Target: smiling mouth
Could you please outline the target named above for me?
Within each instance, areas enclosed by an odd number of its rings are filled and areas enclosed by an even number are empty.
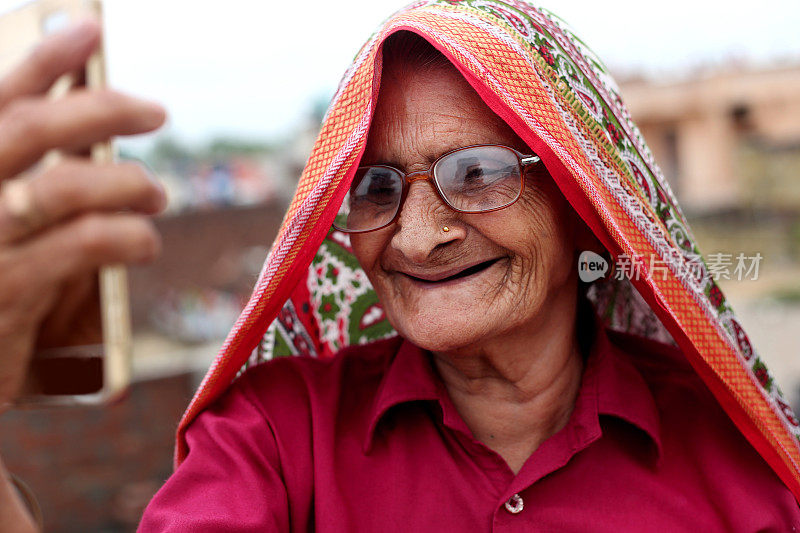
[[[435,276],[428,279],[405,273],[406,276],[415,281],[428,284],[444,283],[457,280],[462,279],[481,272],[489,268],[500,260],[498,258],[494,258],[468,267],[451,275],[439,278]]]

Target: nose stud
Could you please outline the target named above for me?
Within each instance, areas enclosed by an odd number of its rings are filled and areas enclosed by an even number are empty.
[[[442,231],[446,233],[450,231],[450,228],[447,226],[445,226],[441,229],[444,230]]]

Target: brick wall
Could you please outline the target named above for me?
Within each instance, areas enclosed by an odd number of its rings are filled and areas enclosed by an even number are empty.
[[[148,315],[149,311],[165,291],[201,287],[217,289],[244,296],[249,295],[267,251],[276,236],[278,227],[285,212],[285,206],[282,202],[276,201],[266,204],[220,210],[188,212],[175,216],[167,216],[156,219],[156,226],[162,237],[162,253],[156,261],[148,266],[130,268],[131,300],[134,324],[138,328],[150,326]],[[253,252],[257,253],[258,258],[245,258]]]
[[[190,373],[134,383],[126,400],[105,408],[89,407],[7,412],[0,419],[0,451],[8,469],[30,485],[43,508],[47,532],[121,532],[134,530],[145,505],[171,472],[174,431],[178,421],[194,390],[195,378]]]

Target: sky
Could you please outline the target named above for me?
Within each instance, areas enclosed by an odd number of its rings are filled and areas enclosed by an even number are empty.
[[[407,2],[400,0],[361,0],[357,2],[303,1],[106,0],[105,17],[110,83],[116,88],[162,102],[171,114],[166,131],[196,144],[217,136],[232,136],[255,140],[276,139],[290,135],[318,101],[327,101],[359,47],[384,18]],[[763,0],[756,3],[698,0],[647,1],[639,0],[545,0],[540,3],[569,22],[576,31],[611,68],[627,72],[640,71],[652,76],[676,76],[700,64],[719,64],[735,58],[756,63],[790,61],[800,65],[800,0]],[[0,0],[0,13],[24,2],[16,0]]]

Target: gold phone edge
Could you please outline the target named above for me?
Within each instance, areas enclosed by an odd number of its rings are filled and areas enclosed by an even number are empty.
[[[22,396],[15,400],[12,405],[16,408],[30,408],[68,406],[87,406],[110,403],[121,399],[128,391],[132,378],[132,328],[130,310],[127,270],[124,265],[101,266],[99,273],[101,316],[103,340],[103,388],[97,393],[77,395],[44,395]],[[105,47],[103,39],[99,50],[91,56],[86,65],[86,83],[88,88],[101,88],[106,86]],[[91,157],[94,162],[102,163],[116,161],[116,154],[112,141],[92,145]],[[102,0],[82,0],[87,13],[102,21]],[[65,4],[76,5],[68,0]]]

